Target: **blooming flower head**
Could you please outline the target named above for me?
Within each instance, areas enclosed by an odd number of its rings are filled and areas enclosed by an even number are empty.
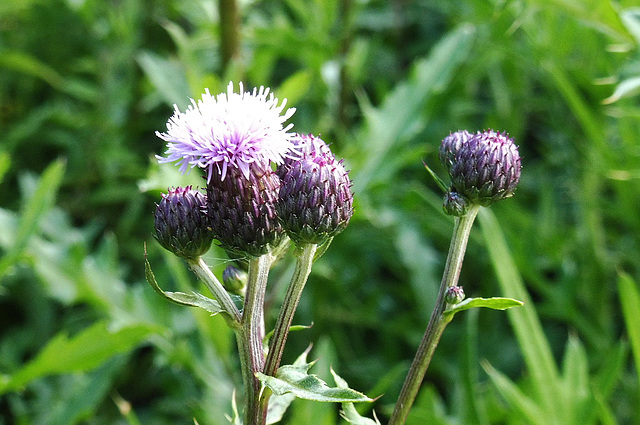
[[[160,163],[169,163],[177,161],[182,173],[196,166],[207,170],[207,182],[211,181],[212,173],[218,173],[223,181],[229,168],[238,168],[245,178],[249,178],[250,164],[255,162],[280,164],[292,148],[289,131],[293,125],[284,126],[284,122],[294,114],[296,108],[289,108],[283,113],[286,103],[286,98],[278,106],[278,100],[268,88],[261,87],[250,92],[245,92],[241,82],[239,86],[239,93],[235,93],[232,81],[228,86],[227,92],[214,97],[207,89],[198,102],[192,99],[191,104],[185,112],[181,112],[176,105],[174,113],[167,123],[167,133],[156,132],[157,136],[167,142],[166,157],[157,157]]]

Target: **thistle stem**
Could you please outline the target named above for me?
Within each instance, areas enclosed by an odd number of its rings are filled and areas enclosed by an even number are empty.
[[[271,376],[275,376],[281,361],[285,345],[295,312],[299,303],[304,288],[311,270],[315,253],[317,249],[317,244],[306,244],[301,247],[296,260],[296,267],[286,294],[275,325],[274,333],[269,344],[269,350],[266,361],[264,374]]]
[[[471,229],[480,206],[475,205],[470,208],[466,215],[456,218],[450,247],[435,307],[431,315],[429,323],[409,371],[388,425],[404,425],[420,388],[426,372],[442,334],[449,321],[443,314],[446,308],[445,295],[448,288],[457,285]]]
[[[188,264],[191,269],[207,287],[229,316],[230,316],[233,327],[237,328],[241,321],[241,314],[226,290],[201,257],[199,257],[193,260],[189,260]]]
[[[263,371],[265,358],[263,349],[264,329],[264,298],[271,259],[268,254],[249,260],[249,272],[245,302],[240,328],[237,334],[237,340],[242,369],[242,373],[245,391],[245,425],[263,425],[266,421],[266,409],[261,408],[259,399],[261,385],[255,374]]]

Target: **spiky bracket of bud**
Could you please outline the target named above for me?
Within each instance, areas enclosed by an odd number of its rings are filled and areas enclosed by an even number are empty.
[[[439,151],[439,158],[450,176],[451,186],[445,192],[443,206],[445,213],[458,217],[464,216],[472,205],[488,206],[499,200],[512,196],[519,181],[521,172],[521,162],[517,146],[507,133],[502,133],[490,130],[473,134],[465,130],[461,130],[450,134],[442,140]],[[443,183],[427,168],[441,188]]]
[[[351,183],[342,161],[337,161],[326,144],[320,138],[309,135],[298,135],[296,141],[301,156],[296,159],[288,159],[277,169],[281,179],[278,204],[278,216],[289,237],[298,245],[306,243],[322,244],[342,231],[348,224],[353,212],[353,195],[351,191]]]
[[[154,216],[154,225],[158,242],[165,248],[181,258],[194,259],[206,253],[210,248],[213,238],[209,228],[208,220],[204,210],[206,206],[206,197],[201,191],[190,186],[169,189],[167,194],[163,194],[160,202],[157,206]]]

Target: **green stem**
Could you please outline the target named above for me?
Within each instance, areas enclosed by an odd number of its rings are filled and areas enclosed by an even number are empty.
[[[264,298],[271,259],[268,254],[249,260],[249,272],[245,302],[240,329],[237,335],[237,339],[245,391],[245,425],[263,425],[266,421],[266,409],[261,408],[259,399],[261,385],[256,376],[256,372],[262,372],[264,368],[264,361],[263,340],[265,335],[264,330]]]
[[[211,271],[207,265],[201,257],[194,260],[188,260],[188,264],[191,269],[211,292],[230,317],[232,322],[233,327],[237,328],[241,320],[241,314],[233,301],[223,286],[217,278]]]
[[[456,219],[449,251],[437,300],[428,325],[422,340],[409,371],[388,425],[401,425],[405,423],[410,410],[419,390],[426,372],[442,334],[450,319],[445,318],[443,314],[446,308],[445,295],[448,288],[457,285],[471,228],[480,206],[472,206],[466,215]]]
[[[223,72],[226,72],[229,65],[238,55],[240,50],[240,14],[237,0],[219,0],[218,5],[219,6],[221,51]]]
[[[295,312],[299,303],[304,288],[311,270],[315,253],[317,248],[317,244],[305,244],[300,248],[300,252],[296,262],[296,267],[286,294],[275,325],[274,333],[269,344],[269,349],[266,361],[264,375],[275,376],[281,361],[285,345]]]

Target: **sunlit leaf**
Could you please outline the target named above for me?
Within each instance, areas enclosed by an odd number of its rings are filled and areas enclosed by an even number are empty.
[[[157,293],[166,299],[177,304],[185,306],[198,307],[202,308],[214,315],[225,311],[217,301],[195,292],[191,294],[187,294],[182,292],[175,292],[163,291],[158,285],[153,272],[147,258],[145,246],[145,275],[148,282]]]
[[[270,389],[277,395],[282,395],[290,393],[295,395],[296,397],[308,400],[324,402],[370,402],[374,400],[352,389],[335,387],[330,387],[323,381],[316,376],[308,373],[309,369],[313,366],[314,362],[301,365],[286,365],[279,368],[275,378],[261,373],[256,374],[260,381]]]

